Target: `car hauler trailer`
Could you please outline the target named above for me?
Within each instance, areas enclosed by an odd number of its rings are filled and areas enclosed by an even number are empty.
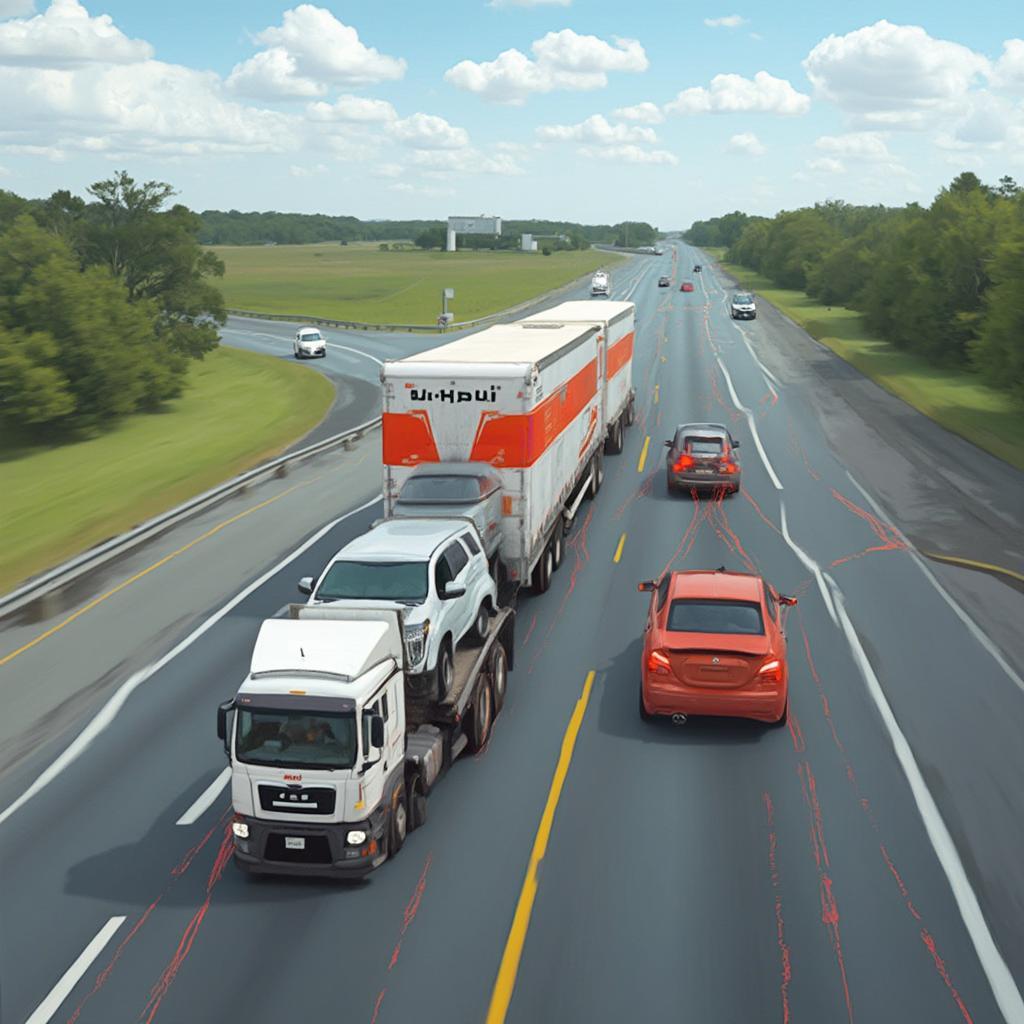
[[[454,688],[443,701],[406,695],[402,609],[291,605],[288,617],[264,621],[253,652],[250,672],[234,698],[218,707],[217,729],[231,765],[234,857],[243,872],[360,878],[400,851],[408,832],[425,823],[428,797],[436,783],[463,750],[477,751],[486,743],[493,720],[503,705],[513,658],[514,611],[503,609],[494,614],[482,645],[456,652]]]
[[[403,360],[386,362],[382,369],[385,515],[392,518],[402,485],[417,467],[475,463],[491,464],[501,481],[501,542],[498,548],[499,562],[508,581],[544,592],[562,557],[564,535],[586,495],[595,496],[603,480],[601,356],[600,328],[594,324],[513,323],[495,326]]]
[[[635,416],[635,392],[632,385],[632,364],[635,330],[635,303],[623,301],[607,301],[577,300],[568,301],[525,318],[522,323],[593,325],[599,329],[599,373],[601,396],[599,429],[604,440],[604,451],[608,454],[618,454],[623,450],[625,428],[633,423]]]

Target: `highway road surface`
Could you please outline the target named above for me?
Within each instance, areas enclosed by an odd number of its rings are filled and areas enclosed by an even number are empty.
[[[586,505],[549,593],[519,600],[516,663],[505,707],[486,750],[457,764],[431,798],[427,826],[411,835],[400,855],[362,884],[245,878],[230,864],[225,759],[215,735],[215,707],[241,683],[260,621],[296,597],[294,584],[379,515],[365,459],[333,468],[251,515],[247,544],[229,527],[95,606],[82,602],[73,623],[25,624],[0,634],[0,686],[28,689],[62,671],[86,689],[107,661],[101,697],[0,775],[0,1020],[14,1022],[410,1022],[865,1022],[885,1024],[1024,1021],[1024,814],[1024,681],[1010,623],[1022,621],[1020,593],[992,575],[976,586],[918,555],[876,494],[897,502],[902,491],[871,467],[908,456],[899,421],[878,397],[869,423],[837,404],[848,383],[802,333],[772,311],[738,328],[727,317],[727,284],[695,250],[680,244],[616,281],[617,298],[634,285],[639,325],[634,368],[640,415],[596,500]],[[666,569],[724,566],[761,573],[801,601],[788,617],[792,710],[787,730],[736,722],[644,725],[637,714],[640,637],[647,602],[634,585]],[[679,421],[722,420],[742,442],[744,492],[732,499],[695,501],[666,494],[662,443]],[[958,492],[932,511],[898,508],[938,545],[956,543]],[[1004,497],[971,493],[986,510],[976,522],[1013,522],[1021,475],[1006,469]],[[150,602],[130,595],[163,585],[172,606],[155,601],[144,652],[132,641]],[[881,446],[851,477],[842,450]],[[338,342],[382,359],[382,340],[345,337]],[[677,287],[697,259],[707,266],[693,294]],[[172,598],[192,588],[196,599],[173,619]],[[333,366],[370,384],[374,367]],[[673,274],[672,289],[655,288],[660,273]],[[829,436],[839,415],[844,437]]]

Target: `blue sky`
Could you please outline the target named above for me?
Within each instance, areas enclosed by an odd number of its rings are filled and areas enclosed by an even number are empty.
[[[172,182],[192,208],[273,209],[401,218],[480,212],[597,222],[642,218],[667,229],[737,208],[765,214],[835,196],[856,202],[926,202],[957,172],[970,168],[989,181],[1007,173],[1024,179],[1024,41],[1014,37],[1002,3],[858,3],[835,8],[791,2],[683,5],[676,0],[611,3],[606,0],[358,0],[332,5],[188,0],[162,5],[124,0],[0,0],[0,188],[39,196],[64,186],[76,191],[116,168]]]

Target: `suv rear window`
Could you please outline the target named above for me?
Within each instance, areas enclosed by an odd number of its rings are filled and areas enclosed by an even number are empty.
[[[723,446],[721,439],[715,438],[686,438],[686,449],[693,454],[704,455],[719,455],[722,451]]]
[[[764,628],[760,605],[754,602],[725,601],[697,599],[675,599],[669,609],[666,629],[675,632],[706,633],[745,635],[764,635]]]

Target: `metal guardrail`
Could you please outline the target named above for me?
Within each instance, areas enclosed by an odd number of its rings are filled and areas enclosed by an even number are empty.
[[[358,426],[269,461],[195,497],[143,523],[129,531],[104,542],[29,581],[8,594],[0,596],[0,619],[32,605],[38,605],[40,615],[51,615],[61,607],[61,594],[84,576],[190,518],[247,489],[264,478],[287,475],[290,466],[339,447],[351,448],[351,444],[381,425],[381,418],[377,417]]]

